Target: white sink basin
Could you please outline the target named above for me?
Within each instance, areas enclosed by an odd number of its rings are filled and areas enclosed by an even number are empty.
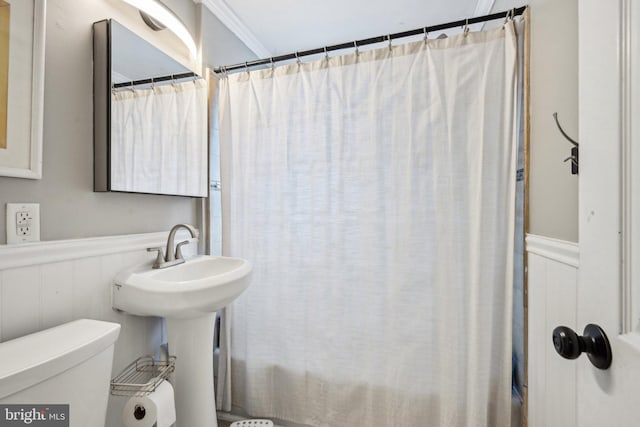
[[[250,274],[252,267],[248,261],[240,258],[209,256],[199,256],[188,260],[185,263],[163,269],[152,269],[150,263],[124,271],[116,276],[113,294],[113,307],[135,315],[181,318],[196,317],[219,310],[230,303],[248,287]]]
[[[206,256],[198,256],[181,264],[162,269],[152,269],[152,262],[121,272],[116,276],[113,288],[113,307],[133,315],[165,317],[170,355],[176,356],[176,365],[172,383],[175,390],[177,427],[216,427],[215,396],[213,388],[213,341],[215,312],[229,304],[248,287],[252,266],[248,261],[239,258]]]

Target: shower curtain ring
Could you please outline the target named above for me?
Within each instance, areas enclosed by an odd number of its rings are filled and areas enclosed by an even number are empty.
[[[357,44],[357,41],[354,41],[353,44],[354,44],[355,52],[356,55],[359,55],[360,51],[359,53],[359,48]]]
[[[514,14],[515,9],[511,9],[513,10],[508,10],[506,13],[504,24],[507,24],[512,17],[513,12]]]
[[[468,34],[469,30],[468,21],[469,21],[467,17],[465,20],[464,30],[463,30],[465,37]]]
[[[249,75],[248,62],[245,62],[244,65],[245,70]]]
[[[424,27],[423,30],[424,36],[424,40],[425,42],[428,41],[428,34],[427,27]]]
[[[388,34],[387,38],[388,40],[388,45],[389,51],[392,51],[392,41],[391,34]]]
[[[325,60],[328,60],[329,59],[327,47],[325,45],[324,50],[324,54]]]
[[[271,70],[274,70],[274,64],[273,57],[270,57]]]
[[[295,55],[296,61],[298,65],[301,65],[301,60],[300,60],[298,52],[296,50]]]

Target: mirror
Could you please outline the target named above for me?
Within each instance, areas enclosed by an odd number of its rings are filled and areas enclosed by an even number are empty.
[[[202,78],[114,20],[110,19],[93,23],[94,51],[94,192],[110,191],[203,197],[208,196],[207,85]]]

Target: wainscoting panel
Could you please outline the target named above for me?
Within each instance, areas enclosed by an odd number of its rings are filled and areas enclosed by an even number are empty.
[[[552,341],[552,331],[557,326],[563,325],[581,331],[581,325],[576,324],[576,309],[578,278],[579,253],[577,244],[528,234],[526,241],[528,256],[528,350],[528,425],[534,427],[576,427],[576,393],[575,386],[576,382],[577,362],[563,359],[555,352]]]
[[[41,325],[56,325],[68,322],[73,319],[73,306],[72,293],[74,281],[68,279],[73,277],[73,262],[56,262],[58,263],[45,264],[41,266],[42,277],[41,290]]]
[[[115,275],[123,269],[155,259],[155,254],[146,252],[146,248],[166,245],[167,232],[136,235],[14,245],[0,245],[0,342],[8,340],[81,318],[88,318],[113,322],[121,324],[121,333],[116,343],[112,376],[139,356],[156,353],[161,343],[166,342],[160,318],[138,317],[113,310],[111,306],[111,288]],[[126,398],[111,396],[109,404],[106,427],[122,427],[121,414]],[[193,239],[184,252],[187,257],[197,253],[197,243]],[[175,241],[188,240],[188,234],[180,232]]]
[[[13,338],[33,332],[41,329],[40,308],[40,287],[41,269],[37,266],[31,266],[18,269],[7,270],[3,272],[2,305],[2,332],[1,336],[3,340]]]

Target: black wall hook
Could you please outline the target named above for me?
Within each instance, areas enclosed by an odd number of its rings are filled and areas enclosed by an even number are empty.
[[[579,143],[570,137],[568,135],[563,129],[560,124],[557,117],[557,112],[554,112],[553,115],[557,126],[562,135],[574,146],[571,149],[571,155],[564,160],[564,162],[571,161],[571,173],[576,176],[579,172]]]

